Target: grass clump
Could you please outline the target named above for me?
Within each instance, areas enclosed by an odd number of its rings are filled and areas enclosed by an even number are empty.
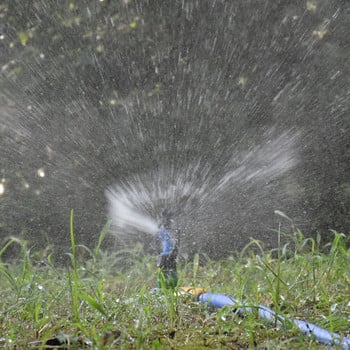
[[[249,348],[272,349],[321,349],[326,347],[303,335],[294,327],[284,329],[280,326],[269,324],[252,313],[240,318],[228,307],[214,310],[200,304],[191,296],[166,290],[152,292],[158,274],[154,256],[143,255],[141,246],[137,245],[131,250],[122,250],[112,253],[104,251],[101,247],[108,227],[104,229],[94,251],[75,243],[72,212],[70,233],[72,250],[68,255],[71,261],[68,268],[53,266],[49,255],[40,263],[25,243],[14,239],[7,242],[0,251],[0,257],[13,243],[20,246],[20,257],[13,263],[0,262],[0,347],[22,349],[34,348],[43,349],[53,348],[68,349],[236,349]],[[279,245],[275,250],[265,251],[259,242],[254,241],[238,256],[215,262],[202,255],[196,255],[192,261],[179,267],[180,285],[194,285],[212,292],[228,294],[250,305],[263,304],[288,317],[305,319],[331,331],[346,335],[350,327],[350,306],[348,298],[350,294],[350,251],[347,247],[348,239],[345,235],[335,232],[333,241],[324,247],[320,248],[320,238],[304,238],[300,230],[295,230],[286,245],[280,245],[282,232],[277,232]],[[89,258],[79,261],[79,251],[88,252]],[[127,270],[121,266],[128,260]]]

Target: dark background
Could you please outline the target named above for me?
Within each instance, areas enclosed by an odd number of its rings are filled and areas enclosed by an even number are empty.
[[[230,188],[212,203],[200,210],[191,202],[192,210],[179,213],[178,222],[184,234],[184,250],[206,252],[213,257],[223,256],[239,249],[253,236],[273,246],[277,240],[272,231],[282,219],[274,215],[274,210],[283,210],[307,236],[320,232],[325,240],[331,237],[331,229],[349,232],[350,175],[350,92],[350,28],[350,2],[337,0],[289,1],[282,0],[120,1],[38,1],[2,0],[0,7],[0,174],[5,191],[0,197],[0,237],[4,243],[9,236],[21,237],[36,249],[53,245],[58,253],[69,249],[69,212],[74,209],[77,241],[93,248],[107,217],[106,187],[131,180],[138,174],[153,174],[165,164],[189,172],[196,158],[209,165],[211,184],[222,177],[233,150],[238,153],[266,143],[266,133],[273,128],[276,135],[292,129],[299,135],[296,145],[297,163],[289,172],[273,179]],[[38,176],[38,169],[43,169],[45,177]]]

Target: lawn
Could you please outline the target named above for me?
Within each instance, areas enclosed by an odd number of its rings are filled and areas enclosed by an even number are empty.
[[[93,251],[75,241],[72,228],[71,233],[72,248],[67,254],[68,263],[66,267],[53,264],[48,250],[33,253],[22,240],[10,239],[0,250],[1,256],[10,246],[19,245],[22,251],[14,262],[0,262],[0,347],[18,349],[81,349],[240,349],[255,348],[262,349],[329,349],[311,337],[304,336],[294,324],[278,325],[259,318],[255,311],[240,316],[230,307],[215,309],[197,301],[196,297],[180,290],[155,290],[157,275],[156,258],[145,254],[140,243],[133,248],[111,252],[101,249],[105,231]],[[203,255],[195,255],[191,261],[178,263],[179,286],[195,286],[211,292],[227,294],[247,305],[263,304],[288,318],[306,320],[342,336],[348,336],[350,328],[350,251],[347,246],[349,239],[343,234],[334,232],[334,238],[331,243],[321,246],[320,238],[306,239],[298,229],[289,236],[289,242],[274,250],[265,251],[259,242],[254,241],[238,254],[216,262]],[[277,232],[278,237],[282,237],[282,232]]]

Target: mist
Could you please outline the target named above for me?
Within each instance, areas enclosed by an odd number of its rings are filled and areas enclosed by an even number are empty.
[[[350,57],[349,37],[350,5],[348,1],[271,1],[122,1],[30,2],[4,0],[0,6],[0,67],[0,239],[5,242],[10,235],[26,239],[34,250],[49,246],[60,255],[69,247],[69,212],[74,208],[76,240],[91,247],[95,246],[102,228],[108,220],[113,219],[107,247],[121,249],[119,237],[126,236],[142,242],[154,232],[162,209],[167,208],[175,212],[175,221],[182,234],[182,252],[203,252],[215,257],[221,257],[238,251],[254,237],[270,248],[278,244],[275,231],[281,223],[285,231],[291,230],[290,222],[274,214],[275,209],[286,213],[307,237],[320,232],[325,242],[332,237],[332,230],[349,232],[350,184],[350,140],[349,95]]]

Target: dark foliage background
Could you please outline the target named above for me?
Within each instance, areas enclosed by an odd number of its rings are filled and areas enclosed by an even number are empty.
[[[10,234],[27,239],[36,247],[52,244],[60,251],[69,246],[69,211],[75,209],[77,240],[93,247],[106,220],[106,201],[104,191],[110,185],[129,178],[131,174],[144,174],[166,163],[180,168],[188,168],[194,159],[205,159],[219,178],[233,149],[243,150],[263,142],[268,129],[299,130],[301,137],[297,146],[300,162],[290,173],[268,185],[230,190],[210,209],[179,218],[182,229],[193,234],[187,244],[216,256],[227,254],[247,243],[250,236],[275,244],[270,230],[277,227],[278,219],[273,216],[273,209],[284,210],[308,236],[320,230],[326,238],[331,229],[349,232],[350,174],[350,109],[350,50],[349,43],[350,3],[344,0],[287,1],[283,0],[151,1],[37,1],[3,0],[0,5],[0,70],[0,174],[5,191],[0,197],[0,236],[4,241]],[[45,177],[39,177],[38,168],[45,172]],[[221,245],[219,250],[212,249],[213,243]]]

